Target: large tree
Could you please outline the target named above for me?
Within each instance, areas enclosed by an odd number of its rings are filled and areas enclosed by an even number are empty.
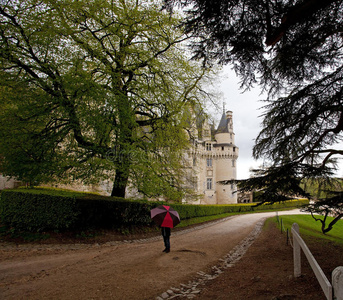
[[[181,30],[179,17],[170,15],[161,10],[161,3],[131,0],[105,1],[7,0],[0,3],[0,154],[3,158],[1,165],[3,173],[33,182],[65,178],[80,179],[85,183],[109,178],[114,180],[112,195],[124,197],[129,182],[147,196],[163,195],[170,198],[180,198],[182,194],[182,157],[175,155],[187,146],[187,137],[183,128],[188,120],[186,112],[192,106],[201,104],[206,95],[202,87],[210,71],[202,68],[197,63],[190,61],[183,43],[188,38]]]
[[[260,84],[268,93],[261,131],[256,139],[253,155],[256,159],[263,158],[268,162],[268,167],[256,171],[254,177],[241,182],[241,188],[245,190],[253,188],[261,189],[262,200],[271,202],[288,199],[286,195],[302,195],[309,196],[301,187],[301,178],[330,178],[334,175],[335,159],[343,154],[343,150],[336,144],[342,141],[343,121],[343,0],[214,0],[166,0],[167,4],[182,4],[187,11],[186,30],[198,38],[193,45],[194,57],[204,59],[204,63],[230,63],[241,78],[243,87],[249,88],[254,84]],[[327,199],[335,202],[334,206],[342,211],[343,200],[341,193]],[[342,217],[342,213],[336,213],[337,218]]]

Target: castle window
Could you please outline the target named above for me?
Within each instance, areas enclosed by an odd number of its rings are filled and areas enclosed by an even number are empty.
[[[222,149],[223,152],[225,148],[224,146],[221,147]]]
[[[207,167],[212,167],[212,158],[207,158]]]
[[[235,167],[235,160],[232,160],[232,167]]]
[[[236,147],[233,147],[233,152],[235,152]]]
[[[206,149],[207,151],[211,151],[211,144],[210,143],[206,143]]]
[[[207,178],[207,190],[212,190],[212,178]]]

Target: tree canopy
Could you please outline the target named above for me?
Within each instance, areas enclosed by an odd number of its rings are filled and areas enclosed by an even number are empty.
[[[7,0],[0,3],[0,142],[1,172],[32,183],[64,178],[79,179],[86,183],[108,179],[114,180],[112,196],[125,196],[125,190],[129,182],[145,195],[150,196],[163,195],[176,200],[182,198],[182,159],[176,155],[187,146],[188,138],[184,131],[187,121],[186,111],[191,107],[202,104],[207,95],[203,87],[211,71],[190,60],[183,43],[188,37],[182,30],[178,15],[171,16],[161,9],[161,3],[129,0],[103,1]]]
[[[204,63],[213,63],[230,64],[242,80],[242,87],[248,89],[255,84],[259,84],[268,94],[264,108],[262,129],[257,137],[253,152],[254,158],[264,158],[268,163],[268,167],[256,171],[254,177],[240,182],[242,190],[257,188],[262,190],[261,198],[270,202],[283,200],[296,195],[309,196],[300,186],[301,178],[330,178],[334,175],[336,159],[343,155],[343,149],[336,145],[342,141],[343,119],[343,1],[339,0],[239,0],[165,0],[169,8],[177,4],[182,6],[186,12],[186,30],[198,39],[192,44],[195,58],[203,59]],[[333,197],[342,210],[343,201],[340,193]]]

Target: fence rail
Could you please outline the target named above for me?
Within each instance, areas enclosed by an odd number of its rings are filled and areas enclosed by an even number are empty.
[[[293,236],[293,247],[294,269],[294,276],[298,278],[301,274],[301,249],[302,249],[311,267],[314,272],[319,283],[327,299],[330,300],[336,299],[339,300],[343,300],[343,267],[337,267],[332,273],[332,281],[334,286],[332,286],[319,265],[310,251],[306,244],[300,236],[299,233],[299,226],[297,223],[293,223],[291,231]],[[333,297],[335,293],[335,297]]]

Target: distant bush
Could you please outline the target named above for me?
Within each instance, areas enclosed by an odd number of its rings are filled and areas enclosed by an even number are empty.
[[[131,200],[113,197],[108,197],[91,194],[65,191],[42,189],[18,189],[16,190],[5,190],[0,195],[0,216],[3,223],[17,230],[39,231],[56,230],[62,230],[76,228],[116,228],[128,226],[151,225],[150,210],[155,207],[164,203],[161,202],[151,202],[139,200]],[[276,204],[256,206],[256,204],[208,205],[172,204],[173,208],[178,211],[181,219],[188,219],[198,217],[228,213],[237,213],[251,211],[282,209],[301,206],[309,202],[306,200],[294,200]]]

